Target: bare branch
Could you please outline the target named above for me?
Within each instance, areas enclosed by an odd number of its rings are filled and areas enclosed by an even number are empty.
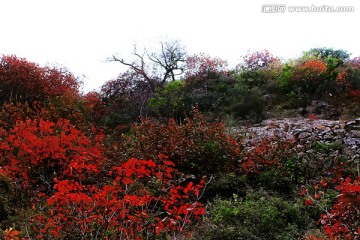
[[[153,91],[154,91],[157,84],[163,85],[163,84],[170,79],[175,81],[175,77],[183,74],[185,65],[186,57],[186,53],[184,49],[178,41],[173,41],[169,42],[161,42],[161,49],[158,53],[154,52],[150,52],[146,49],[140,54],[137,49],[135,44],[133,53],[134,59],[132,62],[126,61],[122,58],[119,58],[114,55],[107,61],[113,61],[118,62],[126,66],[131,70],[143,78],[150,86]]]

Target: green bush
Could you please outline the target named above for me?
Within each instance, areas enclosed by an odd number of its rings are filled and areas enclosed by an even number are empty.
[[[231,240],[240,239],[254,240],[262,239],[266,240],[277,239],[299,239],[303,236],[307,229],[311,228],[313,221],[310,220],[305,208],[301,202],[291,202],[279,197],[270,196],[267,192],[261,191],[256,192],[249,192],[245,199],[238,198],[237,196],[230,200],[226,200],[218,199],[208,206],[209,210],[208,215],[198,229],[194,234],[194,239],[219,239],[223,240],[227,239]]]
[[[191,109],[191,105],[186,103],[185,92],[185,81],[178,80],[176,81],[172,81],[168,83],[162,88],[157,89],[157,90],[150,99],[149,106],[156,111],[159,116],[167,118],[174,118],[178,120],[181,120],[185,118],[185,113]]]
[[[247,184],[248,180],[246,175],[240,175],[235,172],[226,172],[224,173],[220,173],[214,176],[214,178],[210,181],[204,194],[204,198],[207,199],[213,199],[217,197],[224,198],[231,198],[235,193],[237,196],[244,197],[246,194]]]
[[[236,97],[233,101],[229,107],[229,112],[236,118],[248,120],[255,122],[258,122],[264,119],[265,115],[265,112],[264,112],[266,104],[262,96],[261,90],[257,88],[253,88],[244,94],[236,96]]]

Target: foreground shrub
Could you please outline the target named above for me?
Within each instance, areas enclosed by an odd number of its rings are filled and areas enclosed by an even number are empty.
[[[217,199],[213,204],[209,205],[209,211],[207,216],[194,234],[194,239],[254,239],[297,239],[301,237],[309,226],[308,217],[305,210],[302,206],[302,203],[290,202],[281,198],[268,195],[266,192],[249,192],[245,199],[240,199],[236,196],[231,200],[225,200]]]
[[[70,177],[77,180],[87,180],[92,179],[94,173],[98,173],[105,159],[102,153],[101,134],[95,135],[93,141],[72,125],[66,119],[60,119],[56,122],[45,120],[39,119],[30,119],[17,121],[14,127],[9,131],[3,129],[0,133],[1,138],[0,145],[1,167],[0,172],[9,177],[16,182],[18,187],[22,190],[31,188],[44,193],[48,193],[52,191],[54,178],[65,179]]]
[[[327,234],[330,239],[355,239],[359,238],[360,232],[360,187],[357,180],[352,181],[350,178],[346,178],[341,184],[336,187],[341,193],[338,197],[338,201],[334,204],[330,212],[322,215],[321,223],[324,224],[324,228]]]
[[[319,222],[323,227],[328,238],[331,239],[344,239],[348,240],[353,239],[358,239],[360,232],[360,187],[358,183],[359,176],[357,179],[353,180],[349,177],[345,178],[335,179],[328,183],[323,179],[319,182],[315,182],[313,187],[304,189],[302,193],[306,198],[305,204],[310,207],[321,209],[322,213]],[[329,200],[332,194],[333,201],[329,205]]]
[[[108,174],[108,180],[104,182],[99,182],[94,185],[88,185],[81,182],[69,180],[56,180],[55,194],[46,200],[48,209],[46,214],[40,215],[33,220],[33,231],[37,238],[48,239],[155,239],[155,237],[176,238],[178,234],[186,232],[192,222],[198,219],[204,214],[205,210],[198,201],[204,188],[204,180],[195,185],[190,181],[183,185],[178,179],[182,179],[181,175],[173,168],[175,164],[163,155],[159,155],[158,164],[151,160],[140,160],[133,158],[113,168]]]

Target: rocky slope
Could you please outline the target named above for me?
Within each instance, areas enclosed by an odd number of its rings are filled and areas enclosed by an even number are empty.
[[[281,135],[287,138],[296,140],[300,146],[311,141],[316,141],[325,144],[337,144],[343,148],[343,153],[344,153],[351,158],[348,160],[359,161],[360,157],[360,118],[352,121],[328,120],[297,118],[287,118],[283,119],[268,119],[259,124],[248,127],[244,126],[240,128],[233,129],[231,130],[245,134],[246,142],[249,143],[258,140],[267,136]]]

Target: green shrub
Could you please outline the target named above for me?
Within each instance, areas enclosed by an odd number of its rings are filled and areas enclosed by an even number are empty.
[[[190,104],[186,104],[185,91],[185,81],[179,80],[167,83],[163,88],[158,88],[157,90],[150,99],[149,106],[155,110],[160,117],[170,118],[174,118],[180,120],[185,118],[185,113],[191,108]]]
[[[210,181],[204,194],[204,198],[207,199],[214,199],[215,197],[226,198],[230,198],[235,194],[238,196],[243,197],[246,195],[247,185],[248,180],[246,175],[240,175],[235,172],[226,172],[224,173],[220,173],[214,176],[214,178]]]
[[[264,111],[265,109],[265,104],[266,104],[262,96],[261,90],[257,88],[253,88],[246,93],[241,95],[236,96],[236,97],[231,104],[229,108],[230,113],[231,113],[237,118],[243,119],[250,120],[254,122],[258,122],[264,119],[265,115]]]
[[[304,235],[305,231],[311,227],[313,222],[309,217],[306,210],[301,202],[291,202],[279,197],[270,196],[267,192],[261,191],[256,192],[249,192],[246,198],[242,199],[235,196],[230,200],[226,200],[218,199],[208,206],[209,210],[208,215],[198,229],[198,232],[194,233],[194,239],[219,239],[223,240],[227,239],[231,240],[238,239],[262,239],[266,240],[277,239],[299,239]]]

